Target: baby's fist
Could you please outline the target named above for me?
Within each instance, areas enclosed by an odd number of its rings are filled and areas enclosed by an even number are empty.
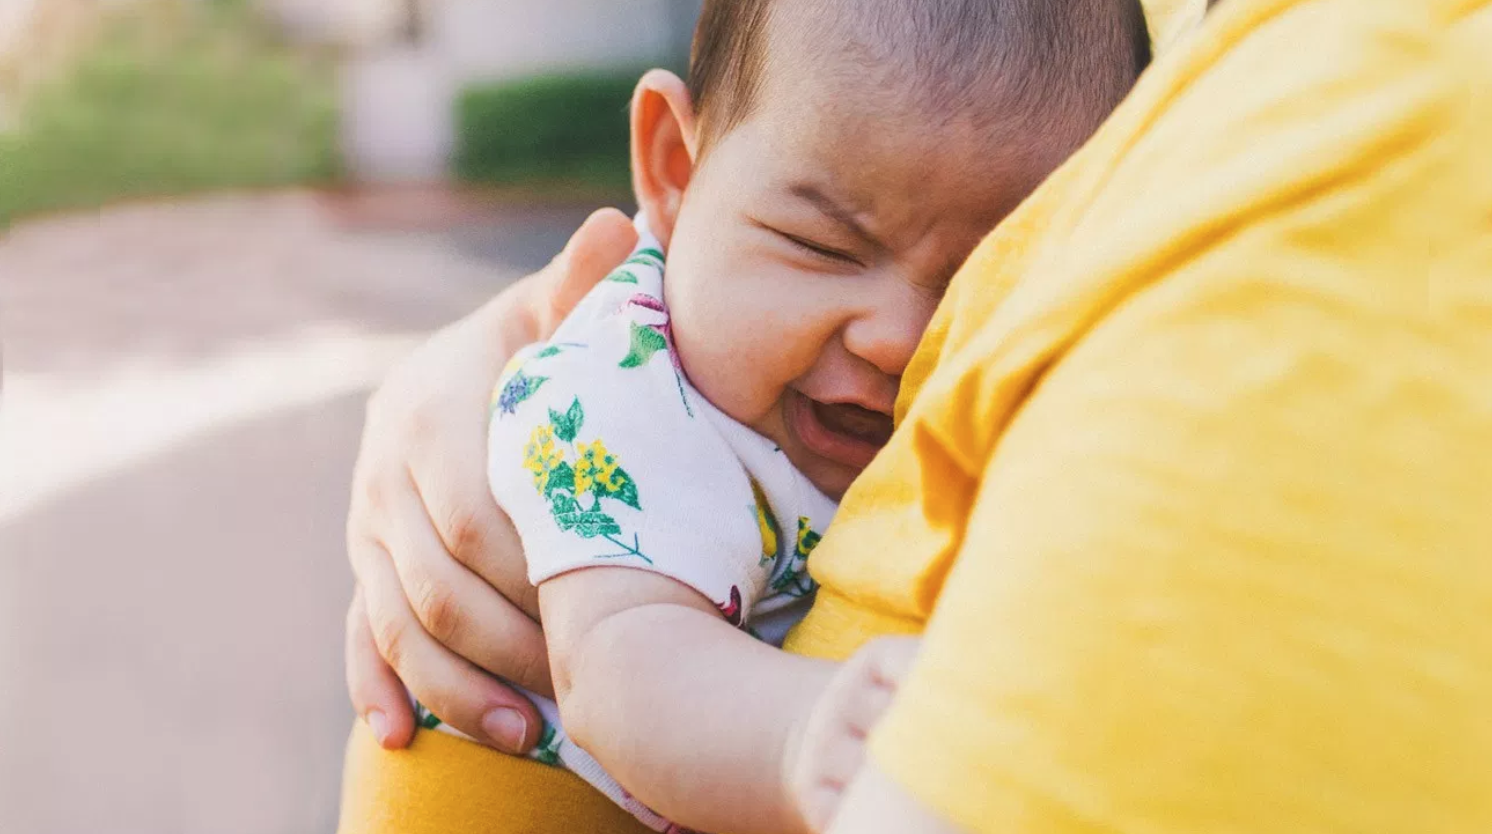
[[[811,710],[787,769],[788,788],[805,821],[813,831],[826,831],[837,810],[844,793],[864,762],[867,735],[890,705],[918,650],[919,638],[885,638],[870,643],[843,665]]]

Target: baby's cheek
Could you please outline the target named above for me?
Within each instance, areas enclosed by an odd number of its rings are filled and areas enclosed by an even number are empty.
[[[772,315],[761,308],[760,297],[720,287],[717,292],[679,298],[674,309],[675,337],[684,369],[690,380],[714,405],[739,422],[754,424],[774,408],[784,387],[793,377],[787,366],[794,351]]]
[[[776,413],[785,388],[809,372],[837,326],[830,284],[793,268],[744,244],[709,247],[685,246],[681,237],[670,255],[670,268],[665,287],[681,361],[692,383],[721,410],[740,422],[755,426]]]

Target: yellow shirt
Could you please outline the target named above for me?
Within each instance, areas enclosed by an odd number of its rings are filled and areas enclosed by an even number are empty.
[[[1207,25],[1155,68],[1101,134],[983,245],[959,278],[904,383],[903,430],[854,490],[813,561],[825,591],[790,645],[815,655],[844,656],[875,634],[920,632],[937,604],[918,671],[873,741],[879,764],[932,807],[976,832],[1492,832],[1484,786],[1492,766],[1490,610],[1492,531],[1479,515],[1492,504],[1492,317],[1487,98],[1492,23],[1480,0],[1224,1]],[[341,832],[630,832],[641,828],[571,775],[428,732],[406,753],[385,753],[360,725],[349,744]],[[1153,0],[1155,33],[1181,32],[1199,0]]]
[[[1460,834],[1492,831],[1492,230],[1492,4],[1485,0],[1224,0],[1182,51],[1162,58],[1102,132],[989,239],[960,274],[905,382],[899,434],[852,491],[810,566],[826,590],[790,644],[798,651],[840,657],[874,634],[928,630],[918,667],[871,743],[876,762],[924,803],[971,831],[991,834],[1285,832]]]
[[[1207,0],[1143,0],[1155,55],[1167,51],[1182,37],[1199,24],[1207,10]]]

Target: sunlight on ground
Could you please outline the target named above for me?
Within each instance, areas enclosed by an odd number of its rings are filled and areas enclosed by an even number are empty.
[[[88,482],[137,465],[213,433],[289,409],[306,406],[374,387],[394,361],[409,351],[424,338],[415,334],[366,334],[342,324],[326,324],[274,339],[261,340],[188,364],[132,359],[88,379],[7,373],[0,396],[0,526]]]

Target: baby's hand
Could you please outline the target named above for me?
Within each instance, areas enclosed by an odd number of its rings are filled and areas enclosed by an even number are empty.
[[[828,829],[844,793],[863,764],[868,733],[890,705],[919,648],[919,638],[886,638],[870,643],[843,665],[811,710],[787,770],[788,789],[806,823],[816,832]]]

